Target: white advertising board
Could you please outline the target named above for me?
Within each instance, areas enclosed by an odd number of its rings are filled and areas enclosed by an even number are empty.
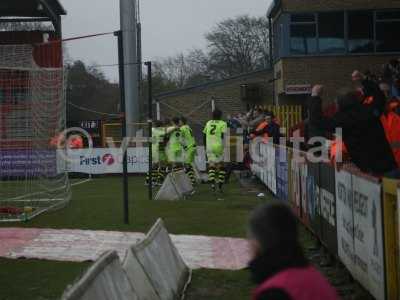
[[[355,257],[354,257],[356,277],[369,291],[376,299],[384,299],[385,282],[384,279],[384,254],[382,230],[381,186],[380,184],[368,180],[357,176],[353,176],[353,204],[354,226],[354,241]]]
[[[354,273],[354,230],[353,210],[352,187],[352,175],[345,171],[340,171],[336,170],[336,199],[337,227],[338,249],[338,254],[341,260],[352,273]],[[322,210],[324,209],[321,201]]]

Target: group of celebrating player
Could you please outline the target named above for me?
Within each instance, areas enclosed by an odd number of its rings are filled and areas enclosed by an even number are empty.
[[[152,157],[153,163],[151,172],[152,184],[157,185],[161,185],[169,172],[185,170],[194,186],[196,183],[195,167],[194,164],[197,151],[197,144],[192,130],[188,124],[185,117],[176,117],[171,120],[165,120],[164,122],[156,121],[152,130]],[[226,179],[226,172],[224,166],[224,136],[227,130],[227,123],[222,120],[222,113],[219,109],[215,109],[212,114],[212,120],[208,121],[204,128],[203,132],[208,166],[208,181],[211,185],[213,192],[219,191],[221,194],[223,185]],[[150,173],[148,173],[146,180],[146,184],[150,184]]]

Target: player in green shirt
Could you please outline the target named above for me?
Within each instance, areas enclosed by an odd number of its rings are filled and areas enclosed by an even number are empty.
[[[180,126],[181,124],[180,130],[182,135],[182,139],[184,152],[184,158],[185,170],[190,179],[192,184],[194,185],[196,183],[196,179],[193,167],[194,159],[195,161],[196,151],[196,142],[194,137],[193,132],[189,125],[188,126],[187,121],[185,117],[181,117],[180,120]]]
[[[152,180],[153,184],[162,184],[164,177],[164,171],[166,163],[165,144],[166,133],[166,129],[161,121],[156,121],[152,130],[152,171],[151,169],[152,175]],[[149,184],[149,178],[150,173],[148,171],[146,178],[146,184]]]
[[[167,155],[168,161],[172,166],[172,170],[179,170],[182,166],[184,161],[183,152],[182,134],[180,128],[180,119],[176,116],[172,121],[172,126],[168,127],[167,130],[168,143],[167,144]]]
[[[220,192],[222,192],[222,187],[225,182],[226,172],[224,168],[224,135],[227,131],[227,123],[222,120],[222,113],[219,109],[215,109],[213,112],[212,120],[208,121],[203,131],[205,143],[207,159],[209,166],[209,182],[211,183],[213,191],[215,191],[217,183]]]

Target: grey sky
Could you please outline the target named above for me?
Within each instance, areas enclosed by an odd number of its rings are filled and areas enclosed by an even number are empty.
[[[246,14],[257,16],[265,15],[271,0],[145,0],[141,0],[141,15],[143,31],[143,53],[144,59],[149,60],[159,57],[166,57],[196,47],[205,48],[204,34],[212,28],[217,22],[229,17]],[[97,33],[119,30],[119,0],[60,0],[69,14],[63,18],[63,25],[64,37],[76,36]],[[97,38],[74,41],[68,43],[68,52],[72,59],[80,59],[88,63],[95,63],[100,65],[117,63],[116,39],[112,36],[106,36]],[[117,79],[117,68],[106,67],[102,69],[112,81]]]

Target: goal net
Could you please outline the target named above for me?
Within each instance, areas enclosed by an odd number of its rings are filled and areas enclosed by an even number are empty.
[[[63,207],[70,200],[70,186],[64,162],[57,158],[57,146],[53,141],[65,128],[66,121],[65,76],[61,61],[61,50],[57,48],[52,50],[51,43],[37,46],[25,45],[0,45],[0,222],[28,220],[46,211]]]

